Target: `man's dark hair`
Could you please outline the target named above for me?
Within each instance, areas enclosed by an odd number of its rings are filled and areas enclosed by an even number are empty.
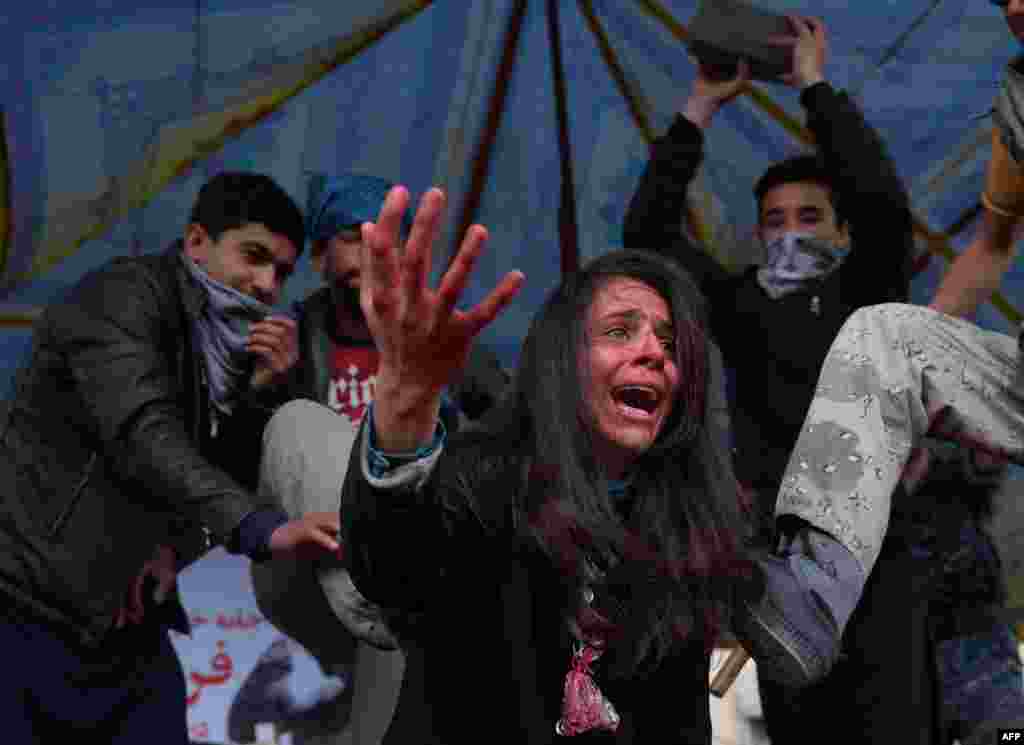
[[[713,343],[706,332],[702,301],[694,283],[679,267],[647,251],[611,251],[563,280],[531,321],[512,389],[488,419],[502,442],[521,442],[530,474],[522,504],[528,518],[525,539],[539,548],[563,573],[567,607],[578,597],[585,575],[584,556],[609,569],[598,589],[618,611],[610,621],[617,627],[610,649],[609,672],[625,676],[660,662],[682,636],[711,643],[726,621],[739,577],[749,577],[751,567],[744,560],[736,482],[721,433],[714,430],[705,412],[711,386],[724,386],[721,369],[709,363]],[[581,363],[590,342],[586,320],[597,291],[619,276],[640,281],[652,287],[668,304],[677,341],[674,349],[681,383],[672,411],[655,440],[630,468],[636,501],[626,517],[618,507],[596,457],[587,398],[589,369]]]
[[[201,187],[190,216],[190,223],[200,224],[215,242],[225,231],[240,228],[249,223],[263,224],[270,232],[286,237],[295,245],[298,255],[302,252],[305,240],[304,218],[297,204],[279,185],[266,175],[247,172],[223,172],[213,177]]]
[[[810,182],[824,187],[828,192],[830,201],[836,213],[837,226],[842,227],[845,222],[840,206],[838,195],[835,189],[830,171],[822,158],[818,155],[800,155],[778,162],[767,169],[755,185],[754,190],[758,211],[758,222],[760,222],[761,208],[765,196],[770,190],[785,184]]]

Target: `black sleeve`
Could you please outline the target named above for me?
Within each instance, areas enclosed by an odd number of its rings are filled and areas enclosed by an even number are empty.
[[[675,120],[666,134],[655,141],[651,148],[651,157],[628,207],[624,222],[624,244],[625,248],[646,249],[677,260],[689,273],[705,295],[710,297],[716,284],[727,279],[729,275],[713,258],[683,235],[680,229],[681,220],[686,208],[688,188],[702,160],[703,148],[703,133],[691,122],[680,114]]]
[[[471,420],[477,420],[487,411],[494,406],[501,397],[509,382],[509,377],[494,354],[485,346],[478,343],[471,348],[466,365],[459,378],[451,385],[451,395],[459,409]]]
[[[238,482],[203,456],[189,434],[172,352],[180,342],[180,330],[166,320],[172,313],[180,313],[157,278],[134,262],[118,262],[83,282],[68,300],[56,307],[50,315],[46,330],[64,358],[83,409],[75,414],[96,436],[100,445],[123,478],[139,485],[148,497],[158,499],[189,520],[208,527],[219,540],[226,540],[245,515],[253,509],[253,498]]]
[[[850,224],[853,250],[842,270],[850,279],[848,283],[844,278],[843,292],[856,306],[906,298],[914,247],[913,223],[908,194],[879,134],[871,127],[848,95],[834,90],[828,83],[822,82],[808,88],[801,95],[801,101],[808,113],[808,127],[815,136],[821,154],[832,176],[841,212]]]
[[[501,534],[509,529],[503,496],[509,494],[510,486],[501,479],[481,479],[483,457],[476,448],[460,446],[465,439],[459,436],[449,439],[428,481],[419,489],[377,489],[366,479],[362,465],[366,429],[365,418],[352,450],[342,490],[341,505],[342,538],[346,554],[346,562],[354,583],[367,599],[390,611],[407,616],[431,611],[431,601],[444,597],[448,574],[465,574],[467,557],[474,562],[474,573],[486,575],[489,558],[502,548]]]

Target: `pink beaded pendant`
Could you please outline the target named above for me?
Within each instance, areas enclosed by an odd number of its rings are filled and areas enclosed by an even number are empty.
[[[565,678],[561,719],[556,723],[555,730],[558,735],[571,736],[594,730],[604,730],[615,732],[620,724],[620,717],[611,703],[603,694],[593,680],[591,664],[600,657],[604,650],[586,643],[579,643],[574,653],[571,666]]]

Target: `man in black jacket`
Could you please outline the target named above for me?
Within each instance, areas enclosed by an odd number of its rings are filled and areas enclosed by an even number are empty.
[[[699,73],[683,110],[664,137],[658,139],[625,220],[625,246],[669,252],[697,279],[709,303],[712,330],[735,377],[733,421],[735,467],[739,478],[752,491],[762,542],[772,541],[774,508],[781,477],[814,393],[816,380],[832,340],[847,317],[858,307],[907,298],[913,240],[907,194],[881,141],[846,94],[836,92],[823,77],[827,36],[820,20],[792,17],[793,66],[786,83],[798,87],[819,152],[786,160],[769,168],[755,187],[758,210],[757,235],[765,250],[765,263],[732,276],[678,231],[687,190],[702,157],[703,134],[718,109],[741,91],[746,81],[743,72],[733,81],[716,82]],[[818,687],[851,704],[846,711],[858,720],[857,732],[869,738],[876,723],[891,740],[900,725],[913,737],[926,736],[930,722],[927,654],[913,639],[924,638],[925,602],[912,596],[924,573],[896,542],[883,556],[895,569],[876,578],[866,599],[899,596],[907,605],[887,616],[891,641],[880,654],[890,657],[877,685],[860,686],[857,691],[833,690],[851,676],[839,673]],[[787,691],[785,684],[810,682],[779,674],[758,658],[769,731],[776,743],[794,742],[811,731],[788,715],[804,693]],[[860,572],[851,553],[823,533],[815,536],[818,548],[790,562],[797,574],[817,573],[831,561]],[[878,662],[878,639],[863,639],[853,622],[842,645],[845,654],[866,669]],[[878,694],[879,686],[898,686],[901,709],[916,695],[921,704],[905,707],[921,716],[890,716]],[[825,597],[840,629],[849,618],[857,595]],[[904,652],[902,661],[893,660],[894,650]],[[785,525],[792,533],[807,526]]]
[[[793,158],[770,167],[755,187],[759,218],[757,234],[766,251],[767,262],[733,276],[679,232],[680,219],[685,210],[687,190],[702,159],[703,133],[717,110],[742,90],[745,79],[714,83],[700,74],[680,116],[653,147],[651,159],[625,216],[624,245],[661,251],[680,261],[700,285],[710,305],[712,327],[728,364],[736,374],[734,423],[737,472],[746,484],[769,492],[773,503],[779,480],[806,413],[826,351],[846,317],[857,307],[907,297],[913,237],[907,195],[880,139],[846,95],[835,91],[823,77],[824,29],[816,22],[817,30],[799,46],[796,84],[802,89],[801,100],[808,113],[808,126],[818,142],[818,154]]]
[[[175,573],[215,543],[257,559],[292,555],[318,557],[337,550],[337,516],[319,514],[291,522],[278,510],[261,509],[247,486],[255,483],[261,431],[276,401],[273,394],[296,358],[295,322],[269,315],[305,241],[302,215],[295,204],[273,180],[257,174],[224,172],[202,187],[183,238],[161,255],[116,260],[84,278],[65,298],[47,309],[36,326],[31,357],[16,378],[14,397],[0,423],[0,478],[7,486],[0,501],[0,645],[25,661],[16,674],[3,676],[4,724],[8,742],[62,742],[88,731],[106,743],[187,743],[184,675],[167,635],[167,627],[189,630],[174,584]]]
[[[808,412],[782,480],[776,511],[781,519],[799,518],[834,536],[858,556],[862,575],[882,575],[872,571],[898,509],[915,496],[913,474],[920,469],[924,438],[951,441],[992,461],[1024,464],[1024,415],[1021,367],[1021,337],[984,330],[966,320],[990,297],[1013,262],[1015,239],[1024,214],[1024,73],[1019,56],[1009,63],[995,102],[992,153],[986,173],[981,223],[970,245],[954,260],[928,308],[891,302],[857,310],[847,319],[827,353]],[[1024,0],[1000,1],[1008,26],[1018,40],[1024,41]],[[970,680],[971,696],[960,694],[957,706],[967,704],[969,716],[981,686]],[[979,726],[966,742],[990,742],[992,733]],[[1017,714],[999,717],[998,726],[1022,726],[1024,718]],[[834,574],[831,583],[852,585],[853,573],[842,569]]]

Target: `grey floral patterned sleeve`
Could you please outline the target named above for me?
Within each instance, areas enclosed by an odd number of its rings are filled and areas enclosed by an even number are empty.
[[[922,306],[885,304],[860,309],[851,315],[834,341],[820,375],[814,399],[784,475],[775,513],[796,515],[841,541],[869,572],[875,562],[888,524],[892,495],[903,476],[917,445],[925,434],[953,439],[1001,458],[1024,463],[1024,381],[1018,362],[1018,339],[989,331]]]

